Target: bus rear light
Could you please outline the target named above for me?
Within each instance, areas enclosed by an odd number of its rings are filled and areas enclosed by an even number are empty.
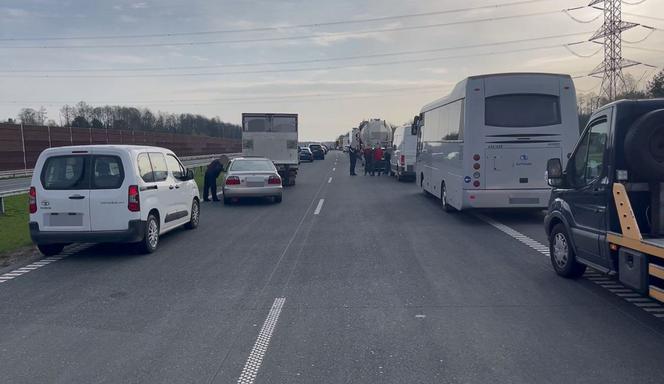
[[[480,155],[478,154],[474,154],[473,159],[475,161],[479,161],[480,159]]]
[[[240,184],[240,180],[239,177],[235,176],[230,176],[226,178],[225,183],[227,185],[238,185]]]
[[[480,176],[480,172],[475,172],[474,171],[473,176],[475,179],[479,179],[481,175]]]
[[[400,157],[400,165],[403,166],[405,165],[405,155],[402,154]]]
[[[128,189],[128,210],[132,212],[139,212],[140,210],[140,204],[139,187],[136,185],[130,185]]]
[[[480,186],[480,181],[476,180],[473,182],[473,186],[477,188],[478,187]]]
[[[475,200],[476,196],[475,198],[475,195],[469,195],[469,199],[471,200]]]
[[[479,163],[475,163],[473,166],[473,169],[478,170],[479,170],[481,166],[480,165]]]
[[[29,214],[33,214],[37,212],[36,195],[36,188],[32,186],[31,186],[29,190]]]

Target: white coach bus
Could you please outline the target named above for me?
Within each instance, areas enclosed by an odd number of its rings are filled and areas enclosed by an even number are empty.
[[[476,208],[542,208],[548,205],[550,190],[545,177],[547,159],[555,158],[567,159],[579,137],[576,97],[573,81],[569,75],[534,73],[510,73],[468,77],[456,85],[450,95],[424,106],[413,124],[413,134],[418,134],[418,150],[416,166],[417,181],[422,189],[440,199],[445,210]]]

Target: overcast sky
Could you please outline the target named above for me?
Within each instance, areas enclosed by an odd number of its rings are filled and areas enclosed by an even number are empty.
[[[601,25],[602,17],[590,23],[577,23],[560,10],[587,4],[590,0],[543,0],[515,6],[475,9],[451,14],[435,12],[517,2],[524,0],[309,0],[305,1],[257,0],[232,1],[198,0],[93,1],[87,0],[1,0],[0,13],[0,120],[16,116],[20,108],[46,106],[49,118],[60,121],[58,110],[64,104],[82,100],[94,105],[111,104],[146,106],[156,111],[199,113],[239,124],[243,112],[299,112],[301,140],[330,140],[367,118],[379,117],[397,125],[408,121],[425,103],[445,95],[454,84],[468,75],[512,71],[531,71],[585,74],[602,60],[601,52],[589,58],[576,57],[562,45],[587,39]],[[649,0],[639,5],[623,5],[624,18],[664,29],[664,0]],[[664,31],[657,31],[636,47],[661,50],[657,52],[623,46],[624,56],[663,68]],[[434,15],[294,28],[298,25],[357,20],[434,12]],[[597,90],[600,81],[592,78],[576,79],[577,91]],[[573,46],[574,52],[584,57],[597,51],[600,46],[588,43]],[[590,21],[602,12],[588,9],[571,13],[582,21]],[[641,40],[649,30],[635,29],[624,34],[625,40]],[[648,68],[638,66],[631,71],[639,79]],[[128,35],[161,35],[170,33],[178,35],[132,38],[119,38]],[[225,31],[221,33],[186,34],[187,32]],[[254,29],[282,27],[260,31]]]

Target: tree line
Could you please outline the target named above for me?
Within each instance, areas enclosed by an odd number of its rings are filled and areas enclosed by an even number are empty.
[[[155,113],[149,109],[123,106],[92,106],[82,101],[74,105],[64,105],[59,111],[60,124],[52,119],[48,119],[46,109],[42,107],[38,109],[22,108],[18,116],[18,121],[23,124],[87,128],[93,128],[121,130],[132,130],[164,132],[227,138],[241,138],[241,126],[223,121],[218,117],[209,118],[203,115],[186,113],[176,114],[159,111]]]
[[[639,83],[634,77],[629,74],[624,74],[625,82],[616,99],[637,99],[660,98],[664,98],[664,69],[658,73],[642,88]],[[578,113],[580,129],[584,129],[588,121],[594,110],[610,101],[605,98],[601,97],[594,93],[587,93],[585,94],[579,94],[577,98]]]

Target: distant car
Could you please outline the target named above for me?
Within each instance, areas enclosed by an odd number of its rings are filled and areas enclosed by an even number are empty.
[[[199,191],[192,171],[185,168],[173,152],[167,149],[156,147],[124,145],[87,145],[61,147],[46,149],[40,155],[35,166],[29,192],[29,226],[31,238],[44,255],[50,256],[60,253],[66,244],[81,242],[91,243],[110,242],[136,243],[142,252],[149,253],[156,251],[161,235],[182,225],[191,229],[198,227],[200,215],[200,200]]]
[[[313,154],[309,148],[307,147],[300,147],[299,152],[299,160],[302,161],[306,161],[313,162],[314,160]]]
[[[328,149],[327,145],[323,144],[321,146],[324,151],[324,152],[326,155],[329,151],[329,147]]]
[[[266,197],[273,198],[274,202],[279,203],[282,201],[282,180],[278,173],[274,165],[270,160],[265,158],[242,157],[231,159],[222,187],[224,204],[230,204],[234,198],[251,197]]]
[[[315,160],[324,160],[325,156],[325,152],[323,148],[320,144],[310,144],[309,147],[312,153]]]

